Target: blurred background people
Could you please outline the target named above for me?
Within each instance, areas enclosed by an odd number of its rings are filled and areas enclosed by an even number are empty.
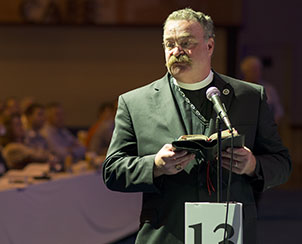
[[[0,154],[0,177],[6,173],[7,169],[6,163],[2,156],[2,152]],[[0,149],[2,150],[2,148]]]
[[[4,100],[0,100],[0,136],[4,135],[6,131],[4,130],[6,130],[3,124],[4,114]]]
[[[267,103],[269,104],[270,108],[273,112],[276,123],[279,123],[283,115],[283,108],[280,102],[279,96],[277,91],[274,86],[270,83],[262,79],[263,67],[261,60],[258,57],[254,56],[247,56],[241,61],[240,68],[241,72],[243,76],[243,80],[250,82],[259,84],[264,86],[264,87],[266,91],[267,99]]]
[[[107,102],[102,104],[101,104],[98,111],[98,119],[95,124],[92,125],[88,132],[87,136],[86,145],[89,152],[94,152],[98,155],[105,155],[109,146],[113,131],[114,127],[114,118],[116,110],[116,102]]]
[[[3,107],[2,116],[6,116],[7,117],[13,114],[19,113],[20,114],[21,114],[20,105],[18,99],[14,97],[8,97],[4,102]]]
[[[46,120],[45,111],[45,110],[44,106],[38,103],[33,103],[24,112],[26,120],[26,132],[25,143],[29,146],[33,148],[48,150],[49,150],[48,144],[45,138],[41,135],[40,131],[44,125]]]
[[[4,108],[4,101],[2,100],[0,100],[0,137],[4,135],[6,131],[4,130],[6,130],[3,124],[3,118],[2,116]],[[2,156],[2,147],[0,144],[0,177],[5,174],[5,173],[7,170],[7,166],[5,161]]]
[[[50,103],[46,108],[46,113],[47,121],[43,128],[42,127],[41,133],[46,139],[51,152],[53,152],[58,158],[61,163],[63,163],[67,157],[71,157],[73,162],[76,162],[80,160],[84,159],[86,149],[69,130],[65,127],[64,120],[64,111],[60,103]]]
[[[280,102],[280,100],[277,91],[274,86],[266,81],[264,81],[262,76],[263,72],[263,66],[260,58],[259,58],[255,56],[247,56],[241,61],[240,68],[241,72],[243,76],[243,80],[254,83],[258,84],[263,85],[266,91],[267,98],[267,102],[270,107],[270,108],[273,113],[275,121],[278,125],[283,115],[283,108]],[[259,208],[259,202],[262,197],[263,193],[257,192],[255,190],[254,195],[255,201],[257,208],[258,210]]]
[[[6,129],[4,125],[4,120],[8,118],[14,114],[21,114],[20,105],[18,99],[14,97],[9,97],[2,101],[1,100],[0,113],[0,136],[4,135],[6,133]]]
[[[36,102],[36,99],[34,97],[30,96],[26,96],[22,98],[21,98],[19,103],[22,123],[23,123],[24,127],[27,128],[27,121],[25,113],[28,107],[32,104]]]
[[[8,168],[11,169],[21,169],[30,163],[35,162],[48,162],[50,156],[49,152],[42,149],[40,150],[30,147],[25,144],[25,130],[22,123],[20,114],[16,113],[4,117],[3,121],[3,125],[5,126],[6,131],[4,135],[0,136],[0,143],[2,147],[2,155],[5,161]]]

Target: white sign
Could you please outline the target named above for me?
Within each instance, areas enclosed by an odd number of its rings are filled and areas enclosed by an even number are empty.
[[[224,244],[224,233],[226,237],[225,244],[242,244],[242,203],[230,203],[228,213],[227,225],[225,225],[227,203],[224,203],[192,202],[185,202],[185,244]]]

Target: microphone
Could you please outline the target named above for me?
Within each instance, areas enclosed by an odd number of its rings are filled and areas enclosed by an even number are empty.
[[[224,107],[224,104],[221,103],[220,96],[221,93],[220,92],[217,87],[211,87],[207,89],[206,94],[207,99],[211,101],[212,102],[214,106],[213,107],[216,112],[220,117],[223,121],[228,129],[232,132],[232,127],[229,119]]]

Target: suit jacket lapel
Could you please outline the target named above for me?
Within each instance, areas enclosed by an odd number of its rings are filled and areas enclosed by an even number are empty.
[[[186,134],[186,130],[178,108],[174,100],[169,83],[169,74],[154,83],[152,101],[153,99],[154,106],[159,112],[158,114],[161,116],[168,130],[173,137],[176,138],[182,135]],[[234,96],[234,91],[231,85],[218,74],[214,70],[214,78],[213,83],[220,90],[221,94],[220,98],[223,104],[224,103],[227,111],[229,110]],[[210,122],[209,129],[206,134],[210,135],[216,132],[216,113],[214,110]]]
[[[221,93],[220,100],[225,106],[227,112],[229,110],[234,97],[234,91],[231,85],[218,74],[214,71],[212,72],[214,72],[213,85],[214,85],[218,88]],[[210,135],[216,132],[216,119],[217,115],[214,109],[213,110],[212,118],[210,121],[209,129],[206,134],[209,136]],[[223,126],[224,129],[224,123],[222,126]]]
[[[167,129],[175,139],[181,135],[185,134],[185,127],[184,125],[178,109],[173,97],[170,86],[169,81],[169,75],[167,74],[166,76],[159,80],[155,82],[154,87],[154,91],[153,98],[154,106],[158,109],[159,113],[158,114],[163,117],[162,118],[165,122]]]
[[[234,91],[231,85],[224,80],[215,72],[214,75],[215,83],[218,89],[220,90],[221,94],[220,98],[222,103],[225,105],[227,111],[228,111],[231,105],[232,99],[233,101]]]

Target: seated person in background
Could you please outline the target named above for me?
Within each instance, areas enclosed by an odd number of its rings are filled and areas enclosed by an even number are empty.
[[[3,124],[3,120],[8,117],[9,117],[14,114],[21,114],[20,109],[20,104],[18,99],[14,97],[9,97],[2,101],[1,100],[0,115],[0,135],[4,135],[5,133],[5,127]]]
[[[48,162],[50,155],[48,151],[41,149],[35,149],[25,145],[25,131],[23,125],[21,121],[21,116],[18,114],[12,114],[12,115],[4,117],[3,121],[3,125],[4,125],[6,129],[6,133],[2,136],[0,136],[0,143],[3,148],[2,153],[4,159],[9,169],[21,169],[29,163],[34,162]]]
[[[267,104],[268,102],[270,108],[273,113],[276,124],[280,121],[283,116],[284,111],[283,110],[283,106],[281,105],[278,93],[276,89],[272,84],[262,80],[263,66],[261,61],[259,57],[253,56],[246,56],[242,61],[240,65],[240,69],[243,76],[243,80],[254,83],[262,85],[265,88],[267,97]]]
[[[6,133],[5,129],[6,130],[3,124],[3,117],[4,105],[4,101],[2,100],[0,100],[0,136],[2,136]],[[0,178],[7,170],[7,168],[5,160],[3,159],[2,152],[2,147],[0,144]]]
[[[21,120],[25,128],[27,128],[27,121],[25,113],[28,107],[34,103],[36,103],[35,98],[30,96],[26,96],[22,98],[21,99],[19,103],[20,105]]]
[[[0,136],[3,136],[6,132],[5,126],[3,124],[4,114],[4,110],[5,102],[2,100],[0,100]],[[1,151],[2,149],[2,148],[0,149]]]
[[[0,153],[0,177],[5,174],[5,173],[7,170],[6,162],[5,161],[2,155],[2,152],[1,152]],[[1,151],[2,151],[2,149],[1,147]]]
[[[71,156],[74,162],[84,159],[85,155],[85,147],[81,145],[75,136],[73,136],[71,132],[65,127],[64,122],[64,112],[62,106],[58,103],[52,103],[47,106],[46,110],[47,114],[47,121],[43,128],[42,127],[41,133],[46,139],[51,152],[52,152],[58,157],[59,161],[63,163],[67,157]]]
[[[25,144],[33,148],[41,148],[45,150],[49,150],[48,144],[45,138],[41,135],[40,131],[44,125],[46,120],[45,113],[45,109],[43,105],[36,103],[34,103],[28,107],[25,111],[25,116],[27,123],[26,131]]]
[[[21,111],[20,108],[20,104],[17,98],[13,97],[8,97],[10,98],[5,99],[3,106],[3,109],[2,114],[4,117],[8,117],[14,114],[19,113],[20,115]]]
[[[87,148],[89,152],[94,152],[98,155],[105,155],[109,146],[113,131],[114,127],[114,118],[116,110],[116,102],[113,102],[109,103],[105,103],[100,106],[99,113],[99,118],[97,122],[92,126],[88,133],[87,140]]]
[[[20,103],[18,99],[14,97],[9,97],[2,101],[1,100],[0,115],[0,136],[4,135],[6,131],[6,129],[4,125],[3,126],[3,121],[11,116],[15,114],[21,114]]]

